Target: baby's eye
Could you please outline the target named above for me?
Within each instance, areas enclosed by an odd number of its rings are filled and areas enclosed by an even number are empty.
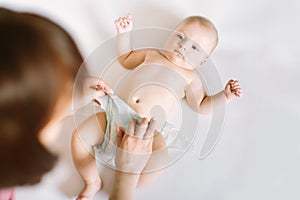
[[[181,41],[183,38],[183,36],[179,34],[177,34],[177,36]]]
[[[197,50],[195,51],[199,51],[200,50],[196,47],[198,46],[192,45],[192,49]]]

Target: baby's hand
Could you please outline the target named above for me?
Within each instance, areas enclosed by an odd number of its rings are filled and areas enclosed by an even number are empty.
[[[125,17],[121,17],[115,20],[115,23],[118,34],[120,34],[126,32],[131,31],[133,26],[132,18],[131,14],[129,14]]]
[[[227,84],[226,83],[224,91],[226,97],[227,98],[225,99],[229,101],[235,98],[238,98],[242,97],[242,89],[240,87],[239,81],[237,80],[229,80]]]

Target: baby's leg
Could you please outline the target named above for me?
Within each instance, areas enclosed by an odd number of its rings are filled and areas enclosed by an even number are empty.
[[[152,182],[158,178],[163,172],[163,168],[167,165],[168,161],[168,152],[166,143],[164,138],[161,134],[157,132],[154,137],[153,144],[153,151],[151,157],[148,162],[141,175],[138,183],[138,187],[140,187]]]
[[[78,172],[84,181],[85,182],[85,186],[80,193],[78,199],[92,199],[96,192],[101,188],[102,184],[101,180],[99,176],[93,149],[91,148],[97,144],[101,144],[103,141],[106,125],[106,116],[104,112],[96,114],[90,117],[80,125],[78,129],[73,132],[71,145],[73,161],[75,165]]]

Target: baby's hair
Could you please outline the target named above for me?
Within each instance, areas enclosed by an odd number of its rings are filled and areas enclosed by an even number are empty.
[[[212,22],[208,19],[204,17],[200,16],[190,16],[186,18],[181,22],[189,23],[193,23],[196,22],[203,26],[207,27],[214,28],[214,26]]]
[[[200,27],[201,26],[213,31],[215,34],[215,39],[214,46],[214,50],[218,43],[218,32],[216,28],[212,22],[208,19],[204,17],[200,16],[190,16],[186,18],[181,21],[180,24],[187,23],[185,24],[198,23]]]

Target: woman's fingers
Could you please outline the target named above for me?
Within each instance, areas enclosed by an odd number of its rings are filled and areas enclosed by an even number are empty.
[[[156,124],[156,119],[155,121],[152,117],[149,123],[148,122],[147,118],[143,118],[140,124],[138,129],[136,130],[134,130],[134,136],[135,136],[139,138],[146,138],[153,137],[156,128],[157,122]]]
[[[104,93],[112,94],[113,92],[113,91],[103,80],[96,78],[88,78],[88,81],[87,79],[86,84],[88,84],[90,88],[96,91],[96,92],[101,91],[106,92]]]
[[[157,121],[154,119],[152,117],[149,123],[146,131],[144,135],[145,138],[152,138],[154,135],[155,129],[156,131]]]
[[[136,130],[136,127],[137,119],[133,118],[127,128],[126,132],[120,127],[118,127],[118,145],[125,141],[126,135],[127,135],[136,139],[150,138],[153,137],[157,124],[155,119],[154,121],[153,117],[148,124],[148,122],[147,118],[143,118],[138,128]]]
[[[136,125],[137,119],[133,118],[128,126],[126,133],[127,134],[131,136],[133,136],[135,131],[135,127]]]
[[[143,118],[140,124],[138,129],[135,131],[134,136],[141,138],[143,137],[146,131],[148,125],[148,121],[147,118]]]
[[[118,132],[117,141],[117,145],[119,148],[121,144],[124,136],[125,136],[125,134],[122,128],[121,127],[117,127],[117,134]]]
[[[101,79],[97,82],[99,83],[97,84],[101,90],[102,90],[106,93],[109,94],[113,94],[113,90],[102,80]]]

